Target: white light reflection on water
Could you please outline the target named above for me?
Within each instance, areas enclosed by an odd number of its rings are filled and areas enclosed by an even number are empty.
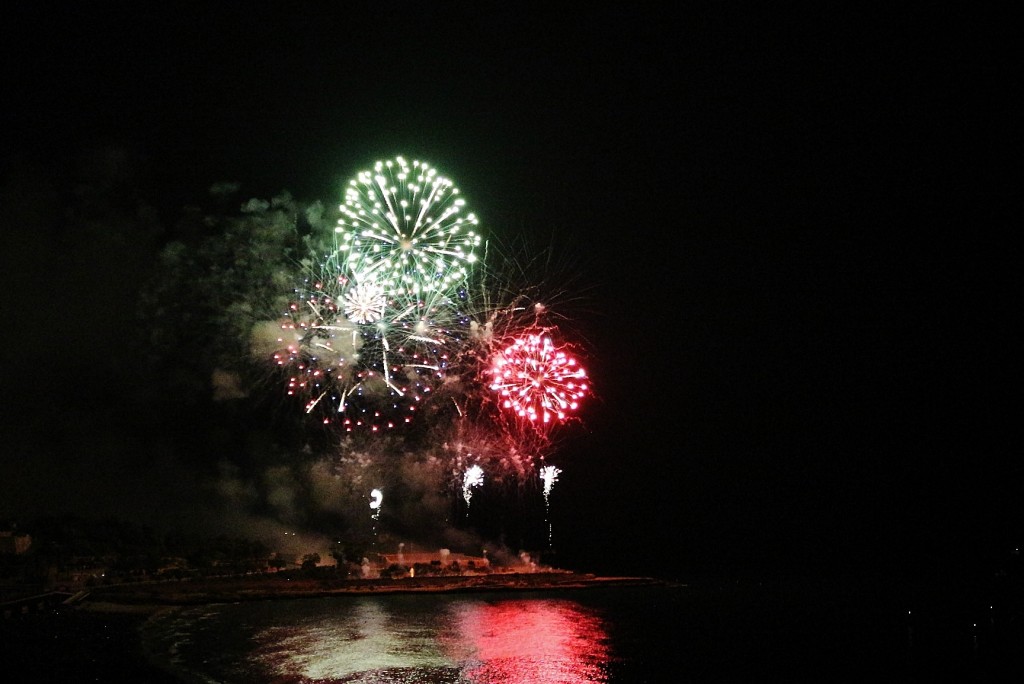
[[[299,677],[319,681],[339,679],[352,682],[351,675],[390,669],[404,670],[410,668],[451,668],[453,664],[438,648],[433,637],[434,626],[420,619],[405,620],[392,616],[383,602],[373,599],[357,599],[351,610],[340,613],[330,613],[305,620],[299,624],[270,626],[260,630],[252,637],[255,647],[251,657],[268,672],[279,677]]]
[[[181,612],[163,634],[174,635],[176,671],[191,680],[231,683],[268,682],[283,684],[349,682],[448,684],[606,684],[610,652],[606,628],[597,612],[571,600],[556,598],[526,598],[492,599],[464,597],[430,601],[420,597],[362,597],[346,599],[306,600],[220,606],[215,626],[195,613]],[[190,640],[180,639],[189,622],[201,631]]]

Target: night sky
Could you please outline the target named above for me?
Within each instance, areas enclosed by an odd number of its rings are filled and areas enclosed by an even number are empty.
[[[999,53],[1010,37],[1008,25],[991,16],[909,17],[841,9],[697,5],[670,11],[630,7],[523,10],[514,5],[387,6],[328,12],[303,2],[187,12],[168,4],[145,10],[35,4],[6,12],[2,25],[2,269],[3,311],[0,519],[71,510],[165,523],[196,512],[200,467],[170,449],[121,449],[117,414],[127,409],[107,382],[134,362],[120,341],[132,325],[141,259],[114,238],[69,234],[66,217],[87,198],[122,192],[146,200],[167,227],[216,182],[238,182],[244,197],[268,198],[284,190],[301,200],[336,204],[344,181],[373,162],[399,154],[428,161],[455,181],[487,230],[562,244],[588,288],[578,324],[594,353],[588,365],[598,396],[556,456],[564,471],[551,499],[560,552],[577,565],[642,573],[800,571],[906,573],[987,570],[992,560],[1024,541],[1017,337],[1011,333],[1020,308],[1019,249],[1011,246],[1019,214],[1020,133],[1010,122],[1011,70]]]

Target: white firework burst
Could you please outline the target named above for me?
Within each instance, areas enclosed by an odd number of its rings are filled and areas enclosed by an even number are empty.
[[[560,469],[553,465],[546,465],[540,469],[540,476],[544,484],[543,489],[544,496],[546,501],[548,500],[553,485],[561,471]]]
[[[351,321],[361,324],[371,323],[379,320],[383,317],[386,304],[386,298],[382,287],[374,283],[363,283],[350,288],[344,295],[344,309],[346,317]]]

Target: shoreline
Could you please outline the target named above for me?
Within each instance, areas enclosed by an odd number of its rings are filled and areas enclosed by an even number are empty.
[[[324,597],[352,595],[377,595],[523,591],[580,590],[607,587],[642,586],[671,586],[672,583],[649,577],[608,577],[557,571],[553,572],[503,573],[446,577],[355,579],[261,576],[143,584],[110,585],[81,592],[66,603],[77,609],[98,612],[153,612],[162,607],[245,601]]]

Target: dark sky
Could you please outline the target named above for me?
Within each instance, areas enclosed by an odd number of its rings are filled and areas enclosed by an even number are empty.
[[[220,180],[239,182],[246,196],[269,197],[284,189],[304,200],[338,201],[342,182],[374,160],[400,154],[426,159],[455,180],[487,226],[556,237],[585,263],[594,317],[582,322],[596,351],[591,373],[600,395],[580,434],[565,444],[559,520],[566,546],[582,556],[668,554],[683,567],[790,565],[795,567],[972,565],[1019,543],[1024,483],[1016,418],[1020,373],[1011,333],[1021,299],[1008,210],[1019,216],[1019,133],[1010,123],[1011,72],[1000,54],[1010,35],[996,16],[915,17],[832,8],[791,9],[701,3],[663,10],[633,8],[521,10],[514,6],[388,7],[329,12],[305,3],[196,11],[103,9],[73,2],[69,7],[8,10],[3,25],[4,318],[12,328],[2,357],[9,446],[0,453],[0,515],[18,517],[26,506],[133,507],[173,506],[160,460],[109,467],[83,443],[76,458],[41,456],[50,426],[91,419],[70,409],[94,389],[69,381],[76,365],[94,362],[96,341],[118,333],[84,323],[91,285],[51,271],[52,235],[38,229],[118,152],[139,193],[170,218]],[[98,270],[122,284],[137,275],[114,258]],[[104,260],[98,248],[80,258]]]

